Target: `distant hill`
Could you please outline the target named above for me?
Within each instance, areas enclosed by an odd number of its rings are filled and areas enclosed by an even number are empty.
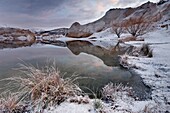
[[[25,46],[30,45],[34,43],[36,38],[34,33],[29,30],[27,30],[16,28],[7,28],[4,27],[0,28],[0,48],[5,48],[9,46],[10,47],[12,45],[17,47],[20,46]]]

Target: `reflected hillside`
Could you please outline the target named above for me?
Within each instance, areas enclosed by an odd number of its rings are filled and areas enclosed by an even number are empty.
[[[105,65],[110,66],[119,66],[119,57],[118,55],[124,54],[126,52],[127,48],[128,47],[120,47],[122,46],[117,47],[113,47],[113,49],[107,49],[103,47],[95,45],[94,46],[91,42],[87,41],[78,40],[74,41],[70,41],[66,42],[68,48],[70,49],[73,54],[78,55],[81,53],[85,53],[93,55],[99,58],[103,61]]]

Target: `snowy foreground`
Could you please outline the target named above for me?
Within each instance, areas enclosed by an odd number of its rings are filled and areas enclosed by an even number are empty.
[[[136,65],[134,66],[138,68],[133,70],[140,74],[143,79],[144,83],[150,87],[151,87],[152,91],[152,100],[156,102],[158,105],[159,109],[163,112],[168,111],[170,112],[170,58],[170,30],[161,29],[149,33],[142,37],[145,37],[145,42],[140,43],[138,42],[128,42],[128,44],[133,44],[131,45],[137,46],[141,45],[143,43],[148,43],[153,50],[153,58],[143,58],[128,56],[128,63],[131,65]]]
[[[152,90],[151,100],[139,101],[131,97],[126,94],[128,92],[117,92],[116,97],[113,102],[104,102],[100,100],[96,99],[92,99],[86,98],[88,102],[84,103],[78,102],[81,101],[86,97],[76,97],[73,99],[78,101],[70,102],[70,99],[62,103],[58,106],[48,108],[43,112],[48,113],[145,113],[169,113],[170,111],[170,58],[169,60],[170,54],[170,30],[160,29],[153,31],[143,36],[142,37],[146,40],[144,41],[134,41],[126,42],[124,43],[129,44],[138,47],[142,45],[144,43],[148,43],[153,50],[153,57],[151,58],[130,56],[126,55],[128,64],[133,65],[132,69],[136,71],[136,72],[140,74],[145,84],[151,88]],[[97,40],[111,41],[115,40],[115,37],[110,33],[109,35],[109,31],[106,31],[100,34],[94,34],[94,36],[99,37]],[[95,105],[96,103],[99,104],[97,108]]]

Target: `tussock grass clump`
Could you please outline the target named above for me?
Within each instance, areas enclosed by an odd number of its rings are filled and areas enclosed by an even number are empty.
[[[153,51],[150,47],[149,44],[146,44],[144,43],[141,48],[140,51],[140,53],[141,51],[143,55],[149,57],[153,57]]]
[[[2,93],[0,96],[0,113],[17,113],[26,112],[26,106],[24,106],[24,105],[21,101],[21,95],[20,97],[18,93],[5,92],[6,93]]]
[[[128,58],[127,54],[123,54],[125,55],[120,56],[119,63],[120,61],[120,66],[124,68],[129,69],[130,67],[129,63],[128,62]]]
[[[104,100],[113,101],[113,103],[116,99],[121,98],[121,100],[123,95],[132,96],[133,95],[132,90],[132,88],[130,87],[124,86],[124,85],[120,83],[121,84],[116,84],[110,83],[108,84],[104,87],[102,89],[102,96]]]
[[[149,57],[149,58],[153,57],[153,50],[150,46],[149,44],[145,43],[140,47],[133,47],[132,51],[128,53],[129,55],[138,57],[143,56]]]
[[[25,75],[23,78],[23,76],[8,78],[5,80],[9,80],[11,81],[19,86],[19,91],[22,96],[22,99],[29,99],[32,104],[32,105],[36,106],[39,105],[43,107],[41,108],[45,108],[50,105],[59,104],[64,101],[68,98],[72,96],[79,95],[82,93],[81,89],[73,82],[78,79],[77,75],[72,75],[71,77],[67,78],[63,78],[58,70],[53,66],[46,66],[46,67],[42,69],[38,69],[32,66],[21,65],[21,68],[18,69]]]

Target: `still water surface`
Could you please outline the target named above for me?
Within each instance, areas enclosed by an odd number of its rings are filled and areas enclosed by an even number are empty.
[[[112,52],[109,50],[99,46],[96,46],[91,43],[87,41],[71,41],[66,43],[67,47],[63,47],[52,45],[45,44],[47,45],[37,44],[33,45],[30,47],[24,47],[9,49],[0,49],[0,79],[3,79],[7,77],[16,76],[19,72],[14,70],[13,68],[17,68],[19,65],[19,63],[23,63],[31,64],[35,66],[37,65],[41,66],[45,66],[47,62],[47,60],[55,61],[55,63],[57,67],[62,73],[67,72],[66,76],[70,76],[74,73],[76,73],[83,77],[89,77],[89,79],[85,79],[79,80],[79,82],[80,86],[85,87],[83,86],[88,87],[95,90],[99,89],[98,90],[106,84],[110,82],[117,83],[122,83],[125,85],[131,86],[135,92],[135,95],[142,99],[148,98],[148,94],[150,93],[150,89],[144,85],[141,78],[136,74],[135,73],[128,70],[124,69],[119,66],[118,55],[122,54],[124,53],[126,49],[124,48],[118,48],[121,50],[119,51],[113,49]],[[0,87],[4,87],[5,83],[6,82],[0,82]]]

